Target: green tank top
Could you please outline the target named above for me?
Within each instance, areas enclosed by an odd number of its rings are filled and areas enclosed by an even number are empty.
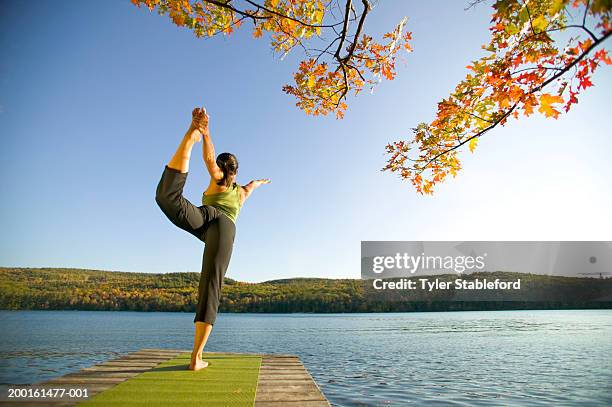
[[[241,207],[240,200],[240,187],[237,183],[233,183],[226,191],[207,195],[204,192],[202,199],[202,204],[216,207],[224,213],[235,223]]]

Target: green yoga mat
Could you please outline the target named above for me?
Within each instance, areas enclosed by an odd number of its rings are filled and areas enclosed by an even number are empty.
[[[253,406],[261,362],[261,356],[248,355],[204,354],[204,359],[210,363],[207,368],[194,372],[187,369],[190,359],[190,353],[184,353],[170,360],[163,362],[152,369],[132,378],[94,396],[90,399],[78,404],[78,406],[141,406],[145,407],[161,406]]]

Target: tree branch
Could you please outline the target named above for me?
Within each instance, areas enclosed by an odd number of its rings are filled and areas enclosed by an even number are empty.
[[[343,26],[340,35],[340,42],[334,56],[339,62],[341,60],[340,53],[342,49],[348,30],[350,12],[352,5],[352,0],[347,0],[345,7],[345,13]]]
[[[362,0],[362,2],[364,9],[363,13],[361,15],[356,32],[355,31],[354,39],[348,51],[347,56],[343,57],[344,62],[349,61],[353,54],[358,41],[358,39],[361,34],[365,20],[367,15],[371,10],[371,6],[368,0]]]
[[[425,163],[425,165],[420,169],[419,173],[421,173],[440,157],[457,149],[469,142],[473,139],[478,138],[499,125],[503,121],[518,107],[519,102],[517,102],[510,108],[498,119],[494,121],[491,125],[477,133],[465,139],[456,145],[439,153]],[[585,57],[595,48],[609,37],[612,33],[609,31],[603,36],[599,38],[578,57],[560,71],[541,84],[530,90],[527,94],[532,94],[539,91],[560,77],[581,61]]]

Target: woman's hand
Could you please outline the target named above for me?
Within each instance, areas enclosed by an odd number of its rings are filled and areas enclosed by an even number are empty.
[[[206,112],[205,108],[195,108],[192,112],[192,121],[191,126],[195,129],[199,131],[201,135],[209,135],[209,129],[208,125],[209,121],[209,118]]]
[[[254,180],[250,181],[247,185],[243,186],[240,190],[241,191],[240,204],[242,205],[244,202],[251,194],[255,189],[262,185],[267,184],[271,182],[270,179],[261,179],[257,180]]]
[[[255,189],[256,188],[262,185],[267,184],[271,182],[270,179],[258,179],[260,180],[255,180],[251,181],[251,184],[254,184]]]

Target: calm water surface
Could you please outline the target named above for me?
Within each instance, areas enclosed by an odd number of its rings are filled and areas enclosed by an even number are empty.
[[[534,311],[356,314],[220,314],[207,347],[207,351],[290,353],[299,355],[330,401],[336,406],[397,405],[501,405],[612,406],[612,310],[579,311]],[[7,384],[31,383],[57,376],[143,348],[192,348],[193,314],[86,311],[0,311],[0,382]]]

